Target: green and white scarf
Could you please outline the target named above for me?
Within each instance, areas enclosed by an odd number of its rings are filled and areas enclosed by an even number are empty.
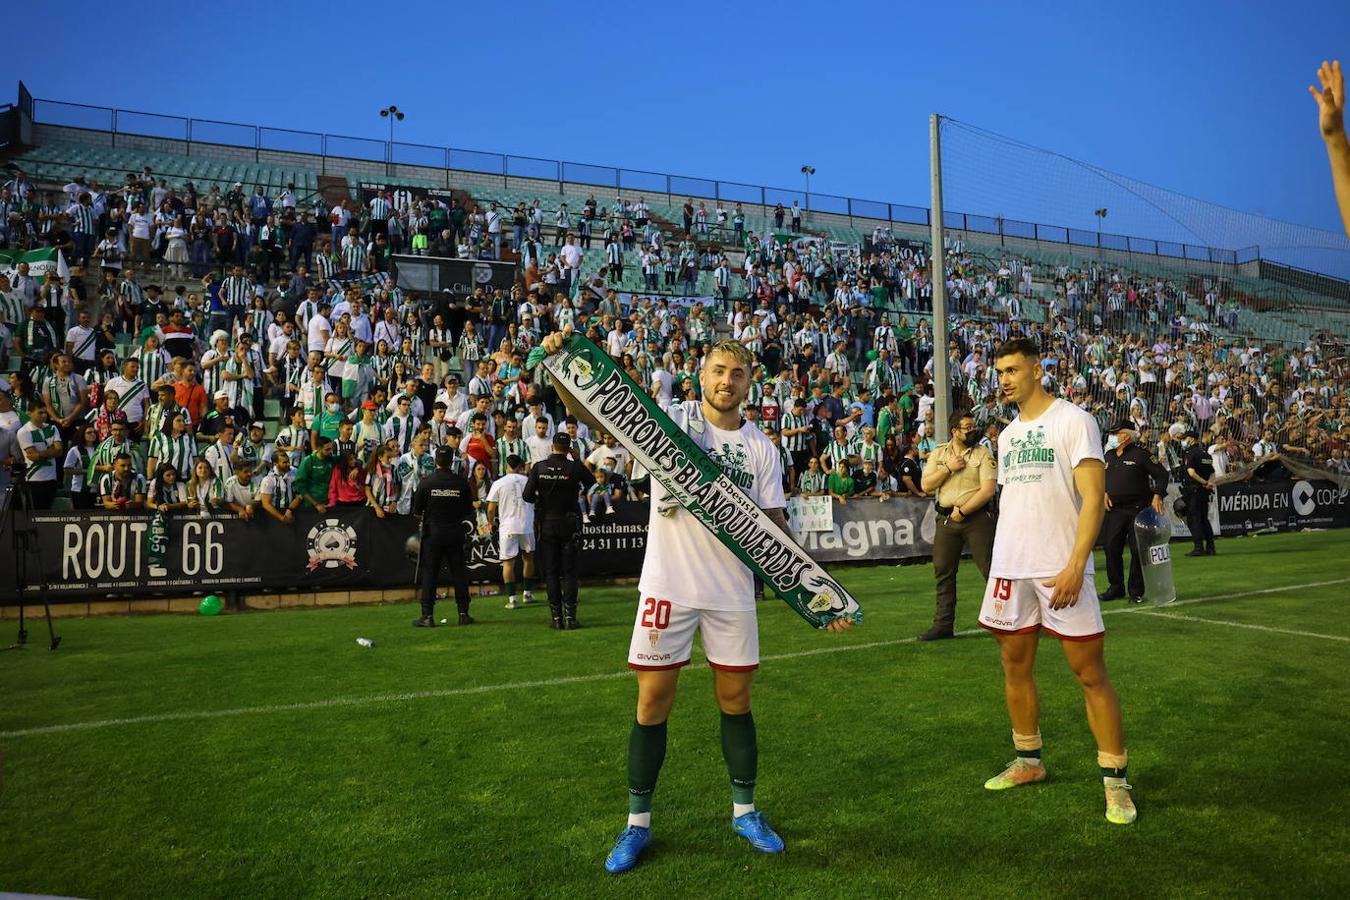
[[[842,618],[861,622],[862,611],[855,599],[762,510],[739,489],[716,462],[595,344],[580,335],[572,335],[564,349],[547,357],[539,347],[531,353],[531,364],[542,362],[555,379],[573,395],[606,431],[612,432],[641,465],[709,531],[815,628]],[[701,421],[690,421],[690,429],[708,427]]]

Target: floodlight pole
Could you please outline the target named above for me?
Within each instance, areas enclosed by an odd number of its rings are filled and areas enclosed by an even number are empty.
[[[405,118],[405,113],[401,112],[396,105],[391,105],[378,111],[381,117],[388,118],[390,130],[386,161],[386,177],[392,177],[394,132],[394,123]]]
[[[931,186],[930,240],[932,247],[930,259],[931,275],[935,402],[934,407],[934,440],[939,443],[948,440],[948,416],[951,399],[951,387],[948,366],[948,332],[946,300],[941,153],[941,116],[933,113],[930,117],[930,164]]]

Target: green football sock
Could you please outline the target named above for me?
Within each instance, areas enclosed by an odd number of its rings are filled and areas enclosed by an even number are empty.
[[[752,713],[748,712],[740,715],[721,714],[721,737],[723,753],[731,780],[733,804],[753,804],[757,770],[757,745],[755,727]]]
[[[644,725],[635,721],[630,736],[627,773],[629,790],[629,814],[649,813],[652,806],[652,798],[661,767],[665,757],[667,742],[667,722],[651,725]]]
[[[522,578],[523,590],[527,592],[531,590],[530,582],[530,578],[526,576]]]

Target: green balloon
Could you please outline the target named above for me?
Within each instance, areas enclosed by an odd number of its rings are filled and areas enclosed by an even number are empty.
[[[878,357],[878,351],[874,350],[869,350],[866,354],[866,358],[870,361],[875,361]]]
[[[199,611],[202,616],[214,616],[219,614],[224,606],[222,600],[218,595],[212,594],[203,598],[199,605]]]

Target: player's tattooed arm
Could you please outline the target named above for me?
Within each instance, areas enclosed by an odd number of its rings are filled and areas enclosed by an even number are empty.
[[[786,533],[791,534],[784,507],[763,509],[765,514]],[[834,620],[826,625],[824,630],[831,632],[840,632],[850,630],[853,626],[852,620],[847,618]]]

